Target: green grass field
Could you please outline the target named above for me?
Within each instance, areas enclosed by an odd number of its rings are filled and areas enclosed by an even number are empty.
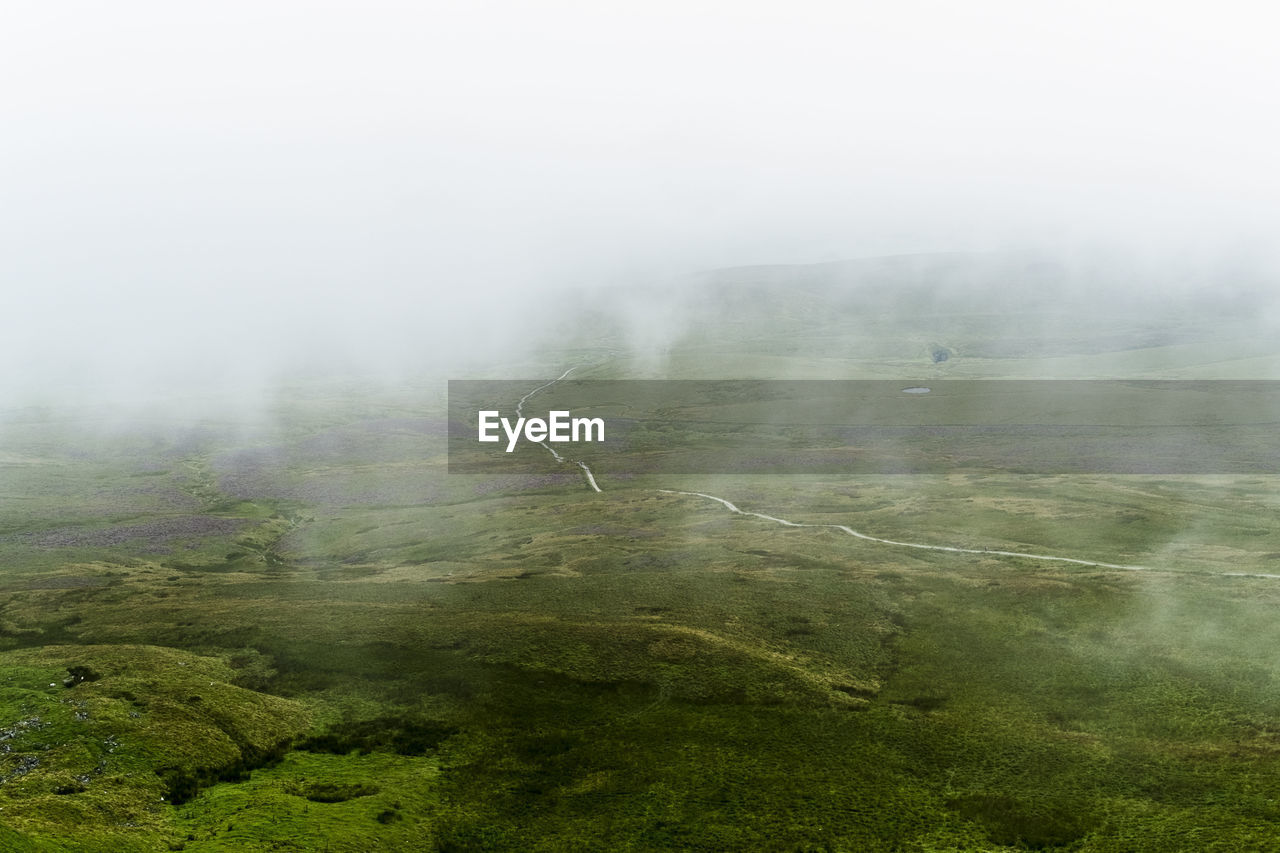
[[[290,384],[258,423],[113,416],[85,410],[19,410],[0,430],[0,850],[73,851],[1069,850],[1073,851],[1280,850],[1280,579],[1279,482],[1267,472],[1226,476],[1033,475],[994,470],[855,477],[759,475],[632,475],[595,458],[602,494],[546,454],[507,475],[447,474],[442,376],[402,385]],[[494,376],[552,378],[576,362],[584,378],[1268,378],[1280,364],[1240,310],[1120,305],[1065,321],[1050,304],[994,300],[967,310],[947,295],[901,290],[849,295],[823,278],[766,271],[715,284],[659,353],[629,353],[607,315],[526,363],[494,367]],[[714,502],[657,490],[706,491],[750,510],[800,522],[849,525],[876,537],[1150,566],[1141,573],[993,555],[907,549],[733,514]]]

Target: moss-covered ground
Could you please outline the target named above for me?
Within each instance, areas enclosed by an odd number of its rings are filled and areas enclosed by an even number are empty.
[[[84,412],[27,411],[9,417],[0,440],[0,851],[683,850],[1280,850],[1280,580],[1280,545],[1275,477],[1036,476],[980,471],[858,478],[758,476],[629,477],[600,464],[601,495],[548,457],[544,471],[503,477],[446,474],[439,385],[354,390],[313,384],[291,387],[255,425],[139,418],[107,427]],[[989,316],[925,318],[911,334],[845,335],[838,312],[779,309],[678,342],[665,363],[672,376],[833,375],[842,359],[850,375],[1036,375],[1102,365],[1146,375],[1206,375],[1204,365],[1255,365],[1237,338],[1169,321],[1169,339],[1149,340],[1153,320],[1062,339],[997,339]],[[1065,555],[1153,567],[1146,572],[897,548],[822,529],[788,528],[658,488],[711,492],[749,509],[801,522],[842,523],[884,538]],[[578,359],[608,379],[644,370],[586,339],[577,350],[549,352],[537,375]],[[941,339],[956,356],[931,366],[928,345]]]

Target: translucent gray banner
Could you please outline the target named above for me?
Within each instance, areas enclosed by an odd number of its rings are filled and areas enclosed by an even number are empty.
[[[886,474],[997,471],[1020,473],[1215,474],[1276,473],[1280,466],[1280,381],[1176,380],[951,380],[937,381],[835,380],[455,380],[449,382],[449,471],[456,473],[546,473],[564,460],[585,462],[602,475],[752,473]]]

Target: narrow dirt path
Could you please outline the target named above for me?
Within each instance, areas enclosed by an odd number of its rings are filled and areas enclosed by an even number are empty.
[[[602,489],[598,485],[590,468],[583,461],[567,459],[545,441],[539,441],[538,443],[551,453],[557,462],[575,464],[583,470],[587,484],[597,493],[601,493]],[[523,396],[516,405],[516,411],[517,417],[523,417],[523,406],[532,397],[539,392],[558,383],[566,378],[578,366],[573,366],[564,371],[559,377],[535,388]]]
[[[980,549],[887,539],[864,533],[845,525],[826,523],[803,523],[742,509],[727,499],[706,493],[665,489],[657,489],[659,493],[702,498],[719,503],[733,513],[756,518],[793,528],[834,529],[861,540],[898,547],[953,553],[1012,557],[1126,571],[1166,571],[1152,567],[1132,564],[1117,564],[1096,560],[993,549]],[[544,442],[540,442],[559,462],[577,464],[583,471],[588,484],[596,493],[603,493],[591,470],[584,462],[567,459]],[[559,377],[536,388],[521,398],[516,410],[518,416],[522,415],[523,404],[536,393],[561,381],[577,367],[571,367]],[[1280,574],[1233,572],[1221,572],[1221,576],[1274,579],[1280,579]]]

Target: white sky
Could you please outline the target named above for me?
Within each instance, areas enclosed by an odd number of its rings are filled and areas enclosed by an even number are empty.
[[[1280,198],[1280,60],[1273,42],[1280,14],[1260,3],[590,2],[24,2],[8,3],[0,23],[0,357],[29,375],[39,364],[145,371],[178,352],[226,345],[271,360],[319,349],[397,347],[424,337],[440,341],[484,316],[483,297],[509,300],[567,283],[613,282],[725,265],[813,261],[880,253],[1108,242],[1155,254],[1222,253],[1274,242]]]

